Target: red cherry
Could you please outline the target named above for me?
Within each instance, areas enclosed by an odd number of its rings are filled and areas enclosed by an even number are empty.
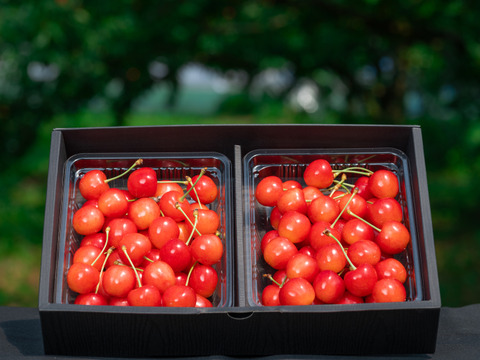
[[[395,221],[387,221],[382,227],[380,233],[376,237],[375,241],[384,253],[392,255],[397,254],[403,251],[407,246],[410,241],[410,234],[408,230],[402,223]]]
[[[378,245],[374,242],[370,240],[360,240],[349,246],[347,251],[347,255],[351,261],[356,267],[364,263],[367,263],[374,266],[380,261],[381,255],[381,251]]]
[[[134,289],[129,292],[127,297],[128,303],[132,306],[148,306],[153,307],[162,305],[162,296],[159,290],[155,286],[151,285],[144,285]]]
[[[99,249],[103,249],[104,246],[106,241],[106,234],[104,233],[96,233],[94,234],[88,235],[83,237],[80,243],[80,247],[90,245],[98,247]]]
[[[162,196],[159,202],[158,206],[165,216],[173,218],[177,222],[185,220],[186,214],[190,213],[190,203],[184,197],[183,193],[176,191],[169,191]]]
[[[223,255],[223,245],[219,237],[213,234],[208,234],[197,237],[193,240],[190,246],[192,257],[199,262],[205,265],[212,265],[220,261]]]
[[[307,204],[307,207],[310,206],[311,202],[315,199],[319,197],[324,196],[322,192],[318,188],[311,186],[305,186],[302,190],[304,193],[304,197]]]
[[[113,188],[108,190],[101,195],[98,200],[98,207],[103,214],[107,217],[114,217],[114,218],[123,216],[128,212],[129,203],[123,191]]]
[[[125,298],[132,289],[134,289],[136,280],[134,270],[128,266],[120,265],[112,265],[105,271],[102,277],[102,283],[104,291],[110,296],[114,297]]]
[[[182,194],[183,196],[183,190],[181,186],[177,183],[173,182],[163,182],[159,181],[158,183],[157,181],[157,188],[154,197],[159,198],[160,198],[166,193],[170,191],[176,191]]]
[[[108,305],[113,306],[130,306],[130,305],[127,298],[121,298],[111,297],[108,301]]]
[[[195,307],[200,308],[206,308],[213,307],[212,303],[206,298],[198,294],[196,294],[196,302]]]
[[[313,186],[319,188],[327,188],[332,184],[334,179],[332,169],[328,161],[323,159],[315,160],[308,165],[305,170],[303,176],[305,183],[309,186]]]
[[[122,260],[125,264],[129,264],[129,261],[123,249],[127,252],[128,256],[134,265],[136,266],[140,265],[143,261],[145,255],[150,252],[151,248],[152,248],[150,240],[145,236],[139,233],[128,233],[130,234],[125,234],[119,244],[120,249],[122,249],[120,256]]]
[[[284,213],[280,221],[278,226],[278,230],[279,236],[284,237],[288,239],[294,243],[299,243],[305,240],[309,236],[311,225],[309,218],[305,215],[297,211],[289,211]]]
[[[153,199],[145,197],[146,198],[140,198],[135,201],[131,203],[128,212],[128,216],[133,222],[139,230],[143,230],[147,229],[154,220],[160,216],[160,209],[157,203]]]
[[[107,178],[104,172],[99,170],[90,170],[80,179],[79,184],[79,190],[81,194],[85,199],[89,200],[94,199],[98,199],[100,196],[102,194],[110,188],[107,182],[106,183]]]
[[[282,237],[277,237],[269,242],[265,248],[264,253],[264,258],[267,263],[273,268],[278,270],[285,268],[290,258],[298,252],[297,248],[291,241],[286,238]]]
[[[178,285],[186,285],[187,283],[188,275],[183,272],[176,272],[175,275],[176,280],[175,284]]]
[[[372,227],[367,224],[363,221],[359,219],[354,218],[346,222],[344,227],[342,231],[342,238],[346,244],[351,245],[360,240],[373,240],[375,235],[374,236],[374,231]]]
[[[280,287],[278,285],[274,284],[270,284],[265,287],[262,292],[262,297],[261,301],[262,305],[267,306],[276,306],[281,305],[280,302],[279,295],[280,291]]]
[[[98,284],[100,278],[100,274],[98,270],[94,267],[88,264],[83,263],[79,262],[71,265],[68,271],[67,276],[67,284],[71,290],[80,294],[86,294],[92,292]]]
[[[176,221],[170,217],[166,216],[162,216],[154,219],[150,225],[148,229],[148,234],[149,238],[154,246],[159,249],[165,245],[169,240],[176,239],[180,236],[180,230],[178,225]]]
[[[209,204],[216,200],[218,194],[218,190],[217,186],[210,176],[208,176],[204,174],[201,176],[196,174],[191,180],[187,186],[187,191],[190,191],[191,185],[194,184],[194,189],[199,199],[202,204]],[[192,191],[191,197],[196,199],[196,195]]]
[[[283,182],[279,177],[275,176],[269,176],[262,179],[258,184],[255,190],[255,197],[260,204],[266,206],[276,206],[278,200],[283,194]]]
[[[174,285],[165,290],[162,297],[163,299],[163,305],[167,307],[195,307],[197,301],[195,292],[190,286],[180,285]]]
[[[321,195],[313,200],[308,208],[308,216],[312,222],[324,221],[327,222],[333,222],[338,216],[340,212],[340,209],[336,201],[329,196]]]
[[[372,292],[372,298],[375,303],[392,302],[406,302],[406,291],[404,285],[396,279],[380,279],[375,285]]]
[[[144,259],[140,265],[141,268],[144,268],[149,264],[156,261],[161,260],[160,254],[160,250],[156,248],[152,248],[144,257]]]
[[[343,296],[335,303],[338,304],[357,304],[364,303],[364,301],[363,297],[356,296],[347,291],[345,291]]]
[[[358,189],[358,193],[357,194],[362,197],[366,200],[370,199],[372,196],[368,185],[369,181],[369,177],[365,176],[362,176],[356,180],[354,184],[354,186]]]
[[[277,229],[278,227],[279,222],[282,216],[282,214],[276,205],[272,210],[270,214],[270,223],[273,229]]]
[[[127,183],[128,190],[135,198],[152,197],[155,195],[157,188],[157,179],[156,172],[152,168],[148,167],[142,167],[134,171],[129,175]]]
[[[217,286],[218,282],[218,275],[214,268],[208,265],[204,265],[197,263],[191,272],[189,281],[188,285],[194,289],[196,293],[204,297],[208,298],[213,295]]]
[[[311,227],[309,237],[310,244],[314,250],[318,251],[321,247],[332,244],[337,242],[331,237],[325,234],[325,230],[329,230],[338,240],[341,240],[341,235],[336,229],[332,229],[330,223],[324,221],[320,221],[314,223]]]
[[[320,271],[326,270],[330,270],[337,273],[343,270],[347,264],[347,260],[342,250],[336,242],[322,247],[317,251],[316,256],[317,263]]]
[[[146,285],[154,285],[162,293],[168,288],[176,283],[175,273],[171,267],[166,262],[160,261],[156,261],[146,266],[143,273],[143,283]]]
[[[401,262],[393,258],[389,258],[379,262],[375,266],[376,271],[379,279],[395,279],[403,283],[406,281],[407,276],[407,272],[405,268]]]
[[[377,281],[377,275],[375,269],[372,265],[368,264],[362,264],[354,270],[347,272],[344,276],[344,280],[346,289],[351,293],[356,296],[363,297],[367,296],[371,294],[374,286]]]
[[[369,183],[369,189],[373,196],[379,198],[394,198],[398,194],[399,190],[399,184],[397,176],[391,171],[382,169],[376,171],[370,176]]]
[[[401,222],[403,217],[402,208],[398,201],[393,198],[384,198],[376,200],[369,208],[368,215],[369,220],[376,226],[381,227],[386,221],[394,221]]]
[[[94,305],[99,306],[104,305],[108,305],[108,302],[106,298],[102,295],[94,293],[90,293],[86,294],[79,294],[76,298],[74,302],[74,304],[81,305]]]
[[[283,193],[278,199],[276,205],[282,215],[289,211],[296,211],[306,215],[307,211],[307,205],[305,200],[303,191],[298,188],[294,188],[284,191]]]
[[[214,210],[206,209],[196,209],[194,214],[194,210],[189,212],[188,217],[190,220],[185,222],[189,234],[193,229],[195,222],[195,212],[197,215],[197,221],[196,230],[193,235],[195,237],[199,236],[198,232],[203,235],[210,234],[215,234],[220,225],[220,218],[218,214]]]
[[[279,236],[279,234],[277,230],[271,230],[267,232],[266,232],[261,241],[260,249],[262,253],[263,254],[265,246],[273,239]]]
[[[336,273],[330,270],[325,270],[318,273],[314,280],[313,285],[317,299],[318,299],[324,303],[332,304],[338,302],[343,295],[345,291],[345,287],[344,280]]]
[[[87,246],[82,246],[77,249],[74,254],[73,259],[73,263],[80,263],[89,264],[93,266],[101,272],[103,263],[105,259],[105,255],[102,253],[102,249],[92,245],[85,245]]]
[[[339,203],[339,209],[345,209],[342,214],[342,216],[345,220],[349,220],[355,218],[350,214],[349,214],[348,210],[352,211],[353,213],[362,218],[366,216],[367,212],[367,204],[365,199],[357,194],[353,195],[347,195],[340,198]]]
[[[286,274],[289,279],[300,277],[305,279],[310,282],[312,282],[319,271],[318,265],[316,259],[310,256],[301,253],[297,253],[291,257],[286,266]]]
[[[161,259],[170,265],[175,272],[179,272],[182,271],[190,265],[192,258],[189,247],[185,243],[178,239],[172,239],[167,242],[160,250],[160,255]]]
[[[279,297],[281,305],[311,305],[315,298],[315,292],[313,286],[306,280],[302,278],[295,278],[290,280],[284,284],[279,293]]]
[[[104,215],[99,209],[91,205],[82,207],[75,212],[73,216],[72,223],[73,228],[78,234],[83,235],[90,235],[98,232],[102,229],[105,219]]]
[[[109,228],[110,226],[109,238],[108,240],[110,245],[116,248],[119,248],[119,244],[124,235],[131,233],[137,233],[137,228],[133,221],[127,218],[114,218],[108,224]]]

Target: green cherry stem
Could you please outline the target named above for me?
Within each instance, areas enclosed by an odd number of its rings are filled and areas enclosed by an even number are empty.
[[[188,286],[191,275],[194,268],[198,262],[198,259],[197,262],[196,260],[190,269],[187,276],[186,283],[185,285]]]
[[[128,254],[127,249],[125,245],[123,245],[122,248],[121,248],[128,260],[136,276],[136,277],[139,287],[142,287],[141,281],[136,268],[133,263],[129,255]]]
[[[354,188],[353,192],[352,192],[350,197],[348,201],[343,208],[335,220],[331,225],[332,229],[334,227],[337,222],[340,218],[343,213],[346,209],[358,191],[358,188]]]
[[[93,266],[100,257],[101,255],[105,253],[105,250],[107,246],[109,238],[110,227],[109,226],[105,229],[106,237],[106,241],[102,250],[98,255],[95,260],[91,263],[91,266]]]
[[[277,282],[273,277],[271,274],[263,274],[263,277],[265,277],[269,279],[274,283],[280,287],[281,288],[285,282],[285,277],[282,283]]]
[[[187,239],[186,243],[187,247],[189,245],[195,231],[201,236],[201,234],[198,230],[197,228],[198,220],[198,212],[196,208],[193,212],[194,219],[194,223],[192,224],[191,222],[189,218],[189,220],[193,227],[188,239]]]
[[[362,221],[371,227],[378,232],[381,232],[381,229],[377,227],[361,217],[356,214],[350,210],[348,210],[347,213],[358,219]]]
[[[184,200],[189,193],[194,187],[200,179],[205,173],[207,169],[208,168],[202,168],[195,182],[188,191],[186,191],[184,195],[179,199],[181,203]]]
[[[192,188],[198,203],[200,205],[200,209],[202,205],[197,192],[195,188],[194,189],[195,184],[193,183],[191,178],[188,175],[186,178],[188,183],[191,185],[191,189]]]
[[[134,164],[128,169],[124,172],[119,175],[115,176],[115,177],[105,180],[105,183],[107,183],[113,180],[115,180],[123,176],[132,170],[134,167],[139,166],[143,164],[143,159],[137,159]]]
[[[341,187],[342,187],[347,178],[346,174],[342,174],[342,177],[340,181],[336,181],[336,184],[332,189],[330,193],[329,197],[332,197],[333,193],[339,189]]]
[[[347,253],[342,245],[338,239],[332,234],[330,230],[326,229],[323,233],[328,236],[334,239],[337,243],[341,249],[352,270],[356,270],[356,268],[351,261],[348,256]]]
[[[106,256],[101,268],[100,274],[100,278],[95,289],[95,294],[99,293],[98,292],[101,281],[101,279],[103,275],[103,271],[106,265],[106,263],[109,257],[113,251],[114,249],[114,247],[112,247],[107,250]]]
[[[187,215],[184,211],[180,206],[178,202],[177,202],[175,206],[184,216],[187,221],[192,225],[199,236],[203,235],[199,232],[199,231],[194,224]],[[197,217],[198,215],[198,210],[197,212]],[[196,208],[194,211],[194,213],[196,209],[197,210]],[[194,215],[195,217],[195,214]]]

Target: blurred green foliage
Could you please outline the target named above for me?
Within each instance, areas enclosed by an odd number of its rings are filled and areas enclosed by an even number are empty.
[[[455,306],[480,302],[479,278],[480,230],[476,223],[480,198],[476,182],[480,174],[480,83],[480,24],[477,19],[480,3],[451,0],[440,2],[429,0],[380,1],[376,0],[228,1],[121,0],[114,3],[73,0],[33,0],[16,1],[0,0],[0,167],[0,273],[5,280],[0,281],[0,304],[35,306],[39,256],[42,234],[50,133],[53,127],[210,122],[271,122],[421,124],[423,131],[443,305]],[[199,116],[179,114],[180,99],[183,93],[182,70],[190,63],[202,64],[236,85],[234,91],[224,93],[215,113]],[[160,111],[148,114],[138,112],[135,104],[159,86],[166,91]],[[9,275],[13,266],[18,276]]]

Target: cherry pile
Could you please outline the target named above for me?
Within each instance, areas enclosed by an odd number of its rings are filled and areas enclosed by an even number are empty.
[[[85,173],[78,183],[80,193],[85,200],[82,206],[73,214],[72,225],[76,233],[82,236],[80,245],[73,255],[72,263],[67,273],[67,282],[69,289],[76,293],[75,304],[92,305],[193,307],[213,307],[211,299],[217,286],[218,278],[215,266],[222,258],[224,250],[219,231],[220,216],[208,206],[217,199],[218,189],[212,177],[208,176],[205,168],[191,178],[187,176],[183,182],[166,179],[158,179],[154,168],[143,166],[143,160],[139,159],[126,171],[120,175],[109,179],[102,170],[91,170]],[[109,185],[112,180],[125,176],[128,172],[127,189],[116,188]]]
[[[394,256],[404,252],[411,239],[409,231],[404,224],[402,207],[397,199],[399,192],[399,182],[395,173],[385,168],[371,170],[366,167],[355,166],[334,170],[326,159],[318,159],[308,164],[301,180],[283,180],[275,175],[269,175],[261,179],[255,189],[255,197],[259,204],[270,208],[265,235],[261,239],[260,249],[264,260],[273,270],[273,274],[262,274],[269,280],[261,295],[261,303],[266,306],[288,305],[343,304],[370,302],[406,302],[405,284],[407,277],[405,265]]]

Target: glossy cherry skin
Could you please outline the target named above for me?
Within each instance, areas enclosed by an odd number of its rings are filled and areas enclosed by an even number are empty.
[[[162,296],[159,290],[155,286],[151,285],[144,285],[141,287],[135,288],[128,293],[127,297],[128,303],[132,306],[141,306],[145,307],[147,306],[154,307],[162,305]]]
[[[343,295],[345,291],[345,287],[344,280],[336,273],[330,270],[325,270],[318,273],[313,282],[313,286],[315,291],[316,297],[318,299],[324,303],[330,304],[335,303],[340,300]]]
[[[315,298],[315,292],[313,287],[310,282],[302,278],[294,278],[287,281],[280,290],[279,294],[280,304],[283,305],[311,305]]]
[[[195,292],[190,286],[182,285],[174,285],[168,288],[163,294],[162,298],[163,300],[163,305],[167,307],[195,307],[197,301]]]
[[[339,209],[345,209],[342,214],[342,218],[346,220],[354,219],[353,215],[349,214],[348,210],[349,210],[359,217],[364,218],[367,213],[367,204],[365,199],[357,194],[350,196],[352,195],[347,195],[343,197],[339,200]],[[349,199],[351,201],[348,203]]]
[[[122,298],[126,297],[131,290],[135,288],[136,282],[136,278],[133,269],[127,266],[119,265],[112,265],[105,271],[102,277],[102,285],[104,290],[109,296]]]
[[[166,262],[160,261],[156,261],[146,266],[143,273],[143,283],[146,285],[154,285],[162,293],[168,288],[176,283],[176,278],[175,273],[171,267]]]
[[[316,258],[318,266],[321,271],[330,270],[336,273],[340,272],[346,267],[347,261],[345,256],[341,248],[337,243],[333,243],[320,248],[316,254]]]
[[[319,271],[318,265],[316,259],[308,255],[299,252],[292,256],[288,262],[286,266],[286,274],[289,279],[300,277],[305,279],[310,282],[312,282]]]
[[[183,194],[183,190],[181,186],[177,183],[171,182],[165,182],[167,183],[162,182],[158,182],[157,185],[157,189],[154,195],[155,198],[160,198],[166,193],[170,191],[176,191],[182,194]]]
[[[265,248],[268,243],[273,239],[279,236],[279,234],[277,230],[271,230],[267,232],[266,232],[262,238],[261,240],[261,244],[260,249],[263,255],[263,253]]]
[[[354,184],[355,186],[358,190],[357,194],[362,197],[366,200],[370,199],[372,196],[368,185],[369,181],[369,177],[367,176],[362,176],[356,180]]]
[[[312,222],[324,221],[331,223],[336,219],[340,212],[339,206],[335,200],[328,196],[322,195],[314,199],[310,204],[308,208],[308,216]]]
[[[312,186],[305,186],[302,190],[304,193],[304,197],[307,204],[307,207],[310,206],[311,202],[315,199],[319,197],[324,196],[320,189],[317,188]]]
[[[297,211],[303,214],[307,214],[307,205],[305,200],[303,191],[298,188],[291,188],[293,189],[284,190],[283,194],[279,198],[276,205],[282,215],[289,211]]]
[[[116,248],[119,248],[119,244],[124,235],[131,233],[137,233],[137,228],[133,221],[127,218],[116,218],[111,220],[108,224],[110,228],[109,236],[108,240],[110,245]]]
[[[105,255],[102,253],[102,249],[92,245],[85,245],[87,246],[82,246],[77,249],[74,254],[73,259],[73,263],[78,263],[80,262],[94,266],[97,270],[101,271],[103,263],[105,259]]]
[[[155,195],[157,188],[157,179],[156,172],[152,168],[148,167],[144,167],[137,169],[130,174],[127,181],[127,186],[128,190],[135,198],[152,197]]]
[[[190,245],[191,254],[194,259],[205,265],[211,265],[215,264],[220,261],[223,255],[223,245],[219,237],[213,234],[207,234],[195,238]]]
[[[94,267],[88,264],[83,263],[79,262],[71,265],[69,270],[67,274],[67,284],[71,290],[80,294],[86,294],[92,292],[98,284],[100,278],[100,274],[98,270]]]
[[[376,237],[375,241],[383,252],[391,255],[398,254],[404,250],[405,250],[411,238],[408,230],[402,223],[395,221],[387,221],[382,227],[380,233]]]
[[[122,260],[126,265],[130,263],[127,256],[123,250],[123,246],[135,267],[139,265],[143,262],[145,254],[146,256],[152,248],[150,240],[145,236],[139,233],[128,233],[130,234],[125,234],[119,244],[120,250],[121,248],[120,256]]]
[[[333,182],[333,173],[329,162],[323,159],[319,159],[311,162],[306,168],[303,175],[304,180],[307,186],[313,186],[319,188],[326,188],[330,186]]]
[[[262,205],[267,206],[276,206],[278,200],[283,194],[283,182],[279,177],[275,176],[269,176],[262,179],[258,184],[255,190],[255,197],[258,202]]]
[[[399,202],[393,198],[384,198],[382,199],[378,199],[369,207],[368,216],[369,221],[375,226],[380,227],[387,221],[394,221],[401,222],[403,218],[403,213],[402,208]]]
[[[330,223],[323,221],[318,221],[312,225],[310,230],[309,237],[310,246],[317,251],[322,247],[327,245],[336,243],[335,239],[325,234],[325,230],[329,230],[334,237],[341,241],[341,235],[336,229],[332,229]]]
[[[269,242],[265,248],[263,255],[264,255],[264,260],[273,268],[278,270],[280,269],[284,269],[292,256],[296,254],[298,250],[294,244],[286,238],[282,237],[277,237]]]
[[[158,218],[160,215],[160,209],[157,203],[151,198],[146,197],[144,198],[140,198],[131,203],[128,212],[128,217],[136,226],[140,230],[145,230],[149,228],[154,219]]]
[[[364,263],[367,263],[374,266],[380,261],[381,257],[381,251],[378,245],[374,241],[368,240],[360,240],[349,246],[347,251],[347,255],[351,261],[356,267]]]
[[[297,211],[289,211],[284,213],[281,219],[278,226],[278,230],[279,236],[287,238],[294,243],[299,243],[305,240],[309,236],[311,225],[309,218],[304,214]]]
[[[375,171],[370,177],[369,182],[369,189],[373,196],[380,199],[383,198],[394,198],[398,194],[399,188],[399,184],[398,179],[394,173],[388,170],[382,170],[384,169]]]
[[[185,222],[188,233],[192,232],[195,221],[195,214],[196,212],[197,220],[196,230],[193,234],[194,238],[195,237],[199,236],[198,232],[203,235],[210,234],[215,234],[220,226],[220,218],[218,214],[214,211],[209,209],[196,209],[195,212],[191,210],[188,214],[188,218],[191,220]]]
[[[407,276],[407,272],[403,264],[399,261],[393,258],[388,258],[381,261],[375,265],[375,268],[379,279],[395,279],[401,282],[401,283],[405,283]]]
[[[218,195],[218,188],[212,178],[207,175],[203,174],[197,182],[199,175],[195,175],[191,180],[193,185],[195,183],[194,189],[196,192],[196,194],[192,191],[189,193],[192,198],[197,200],[196,195],[199,199],[202,204],[209,204],[215,201]],[[187,191],[189,191],[191,187],[190,182],[187,186]]]
[[[104,305],[108,305],[108,301],[107,300],[103,295],[93,293],[90,293],[86,294],[79,294],[76,298],[74,302],[74,304],[81,305],[97,305],[95,306]]]
[[[79,181],[79,190],[81,194],[86,200],[97,199],[99,198],[101,194],[108,190],[110,188],[107,182],[106,183],[107,178],[104,172],[99,170],[91,170],[86,173]]]
[[[396,279],[382,279],[378,280],[373,289],[372,294],[372,298],[373,302],[377,303],[388,302],[406,302],[406,291],[404,285]]]
[[[74,229],[78,234],[83,235],[89,235],[94,234],[102,230],[105,219],[103,214],[97,207],[90,205],[88,206],[84,206],[79,209],[74,213],[72,221],[72,225]]]
[[[343,296],[335,303],[338,304],[357,304],[364,303],[364,299],[365,298],[356,296],[347,291],[345,291]]]
[[[360,240],[373,240],[375,236],[373,228],[360,219],[352,219],[347,221],[344,226],[342,230],[342,239],[346,244],[351,245]]]
[[[279,295],[280,291],[280,287],[278,285],[274,284],[270,284],[265,287],[262,292],[262,297],[261,301],[262,305],[267,306],[277,306],[281,305],[280,302]]]
[[[194,289],[196,293],[207,298],[213,295],[216,289],[218,282],[218,274],[212,266],[203,265],[197,263],[191,273],[188,285]]]
[[[163,212],[164,216],[170,217],[177,222],[184,221],[186,217],[186,214],[189,214],[191,209],[190,204],[187,199],[183,198],[183,193],[176,191],[169,191],[162,196],[158,204],[159,208]],[[179,209],[177,208],[177,204],[181,208]]]
[[[98,207],[106,217],[110,217],[114,218],[124,216],[127,212],[129,207],[129,203],[123,191],[115,188],[111,188],[105,192],[99,197],[98,202]]]
[[[88,235],[83,237],[80,243],[80,247],[90,245],[98,247],[99,249],[103,249],[104,246],[106,241],[106,234],[104,233],[96,233],[94,234]]]
[[[178,239],[171,239],[161,248],[159,249],[160,253],[160,258],[171,266],[174,271],[177,272],[183,271],[185,269],[191,264],[192,258],[191,254],[190,249],[185,243]]]
[[[155,247],[159,249],[165,245],[169,240],[176,239],[180,236],[180,230],[178,225],[176,221],[172,218],[167,216],[161,216],[153,220],[148,229],[148,235],[150,240]]]
[[[200,308],[208,308],[213,307],[213,305],[210,300],[198,294],[196,294],[196,300],[195,307]]]
[[[276,205],[272,210],[270,214],[270,219],[269,217],[270,225],[271,225],[273,229],[277,229],[278,227],[279,222],[282,216],[282,214]]]
[[[375,269],[372,265],[368,264],[362,264],[355,269],[348,272],[344,275],[344,280],[346,289],[351,293],[356,296],[363,297],[367,296],[371,294],[374,286],[377,281],[377,275]]]

